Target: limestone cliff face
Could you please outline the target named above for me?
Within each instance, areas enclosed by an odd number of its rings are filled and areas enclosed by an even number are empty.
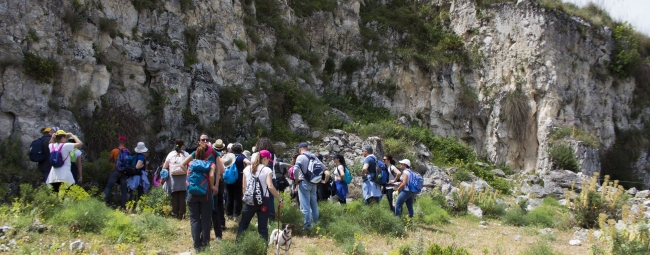
[[[339,1],[334,12],[316,12],[308,17],[298,17],[286,3],[282,3],[282,18],[286,23],[300,26],[306,35],[310,49],[339,63],[347,57],[357,58],[364,64],[350,76],[341,70],[333,74],[327,88],[349,88],[359,94],[370,93],[374,104],[388,108],[395,114],[408,115],[441,136],[456,136],[496,163],[507,163],[522,171],[546,171],[552,167],[546,155],[550,128],[567,124],[575,125],[599,137],[603,148],[609,148],[616,139],[614,129],[642,128],[650,113],[647,109],[636,120],[630,117],[634,79],[616,81],[607,75],[607,66],[613,46],[610,28],[593,28],[586,22],[556,11],[546,10],[533,3],[521,1],[517,4],[496,4],[477,11],[472,0],[434,0],[431,5],[449,7],[449,29],[462,38],[468,51],[475,55],[476,63],[469,67],[459,63],[436,65],[425,68],[415,62],[396,61],[393,51],[387,61],[378,59],[378,53],[363,49],[360,25],[376,29],[375,24],[361,24],[360,11],[364,6],[363,0]],[[198,135],[197,124],[232,121],[236,130],[257,125],[270,126],[269,106],[273,100],[263,93],[247,93],[230,105],[220,104],[223,89],[232,86],[248,91],[259,91],[257,73],[263,70],[277,77],[287,77],[287,72],[260,61],[247,61],[248,53],[235,45],[235,40],[245,40],[251,53],[259,52],[262,45],[274,45],[277,41],[271,29],[262,27],[259,33],[261,44],[252,43],[244,23],[244,0],[195,0],[193,9],[183,11],[178,0],[163,1],[158,11],[143,10],[138,13],[130,0],[104,0],[80,2],[88,7],[88,17],[79,31],[73,34],[64,20],[65,12],[72,7],[72,1],[58,0],[45,1],[11,0],[0,3],[0,72],[0,139],[18,134],[26,147],[41,127],[52,124],[81,133],[75,116],[70,111],[79,90],[87,85],[92,95],[82,109],[88,113],[107,102],[128,106],[143,118],[152,116],[147,107],[152,99],[151,88],[165,98],[160,119],[147,118],[148,124],[157,121],[164,124],[157,134],[156,149],[165,150],[174,136],[193,141]],[[30,51],[56,60],[61,68],[54,84],[41,83],[27,76],[20,64],[23,58],[22,51]],[[518,137],[507,124],[503,106],[505,96],[518,89],[522,92],[530,109],[522,124],[524,136]],[[184,31],[197,27],[196,64],[185,66],[184,53],[189,48]],[[478,105],[469,112],[460,109],[459,95],[468,87],[478,96]],[[112,37],[98,28],[99,16],[116,20],[119,36]],[[390,97],[372,89],[369,84],[392,81],[400,88]],[[311,83],[299,80],[300,85],[320,94],[326,92],[324,82],[314,73],[309,73],[315,81]],[[300,69],[311,64],[288,54],[283,57],[292,68]],[[387,44],[395,43],[400,35],[391,34],[380,39]],[[597,151],[585,152],[581,146],[581,155],[591,155],[585,162],[594,162]],[[589,163],[586,172],[599,168],[599,164]],[[198,116],[198,121],[187,121],[186,114]],[[324,56],[316,66],[321,69],[326,65]],[[40,40],[29,40],[31,30]],[[241,133],[239,137],[244,138],[252,135]]]

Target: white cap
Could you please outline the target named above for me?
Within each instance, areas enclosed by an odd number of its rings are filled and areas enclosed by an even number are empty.
[[[405,164],[410,167],[411,163],[409,159],[402,159],[404,160],[400,160],[399,163],[401,164]]]

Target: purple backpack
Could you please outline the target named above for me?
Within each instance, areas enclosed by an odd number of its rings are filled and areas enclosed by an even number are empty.
[[[63,158],[63,154],[61,153],[62,147],[66,144],[62,143],[55,151],[54,146],[56,145],[52,145],[52,151],[50,152],[50,156],[49,158],[50,162],[53,167],[58,168],[63,166],[65,161],[68,158]]]

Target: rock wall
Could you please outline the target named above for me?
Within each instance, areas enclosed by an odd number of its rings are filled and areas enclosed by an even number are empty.
[[[630,119],[630,106],[635,83],[632,79],[616,81],[607,75],[607,66],[613,46],[610,29],[606,27],[591,27],[588,23],[560,12],[544,9],[528,1],[487,6],[478,11],[472,0],[432,0],[431,5],[449,7],[450,29],[464,40],[466,49],[477,54],[473,67],[455,63],[423,68],[415,62],[398,62],[393,51],[387,61],[379,61],[376,53],[361,48],[360,26],[372,27],[377,24],[361,24],[360,11],[365,6],[362,0],[339,1],[334,12],[316,12],[308,17],[298,17],[283,0],[283,20],[303,28],[311,50],[340,62],[347,57],[355,57],[365,64],[351,76],[339,70],[331,76],[326,89],[350,88],[358,94],[370,94],[374,104],[388,108],[395,114],[406,115],[431,129],[434,134],[442,136],[457,136],[496,164],[507,163],[517,170],[529,172],[550,170],[547,157],[548,136],[552,126],[575,125],[587,132],[597,134],[605,150],[616,140],[614,129],[641,128],[650,114],[648,109],[636,119]],[[197,125],[205,126],[215,122],[232,122],[241,140],[255,135],[238,132],[254,125],[270,126],[269,105],[275,100],[262,93],[247,93],[230,105],[221,104],[223,90],[231,86],[249,92],[261,91],[256,73],[263,70],[277,77],[286,77],[286,70],[276,69],[268,63],[259,61],[247,62],[248,52],[235,46],[235,39],[246,41],[250,52],[258,52],[263,45],[274,45],[277,41],[271,28],[262,26],[258,30],[262,44],[252,43],[244,23],[243,3],[237,0],[193,0],[195,8],[183,11],[177,0],[163,1],[158,11],[143,10],[138,13],[130,0],[79,1],[88,7],[88,17],[80,30],[73,34],[64,20],[66,10],[72,9],[72,2],[63,0],[32,1],[28,0],[12,0],[0,4],[0,138],[20,136],[25,148],[43,126],[55,125],[81,133],[71,108],[80,89],[88,85],[92,95],[83,108],[89,113],[107,101],[128,106],[143,118],[151,115],[147,107],[152,99],[150,88],[163,96],[164,104],[159,121],[147,117],[149,123],[156,121],[163,123],[162,130],[156,134],[155,150],[166,151],[173,137],[180,137],[191,143],[198,137]],[[26,76],[20,64],[23,57],[20,51],[31,51],[56,60],[61,67],[54,84],[44,84]],[[525,136],[518,138],[504,120],[503,97],[517,89],[523,91],[530,109],[523,125]],[[469,115],[459,113],[459,95],[466,85],[478,95],[478,108]],[[184,33],[189,28],[198,28],[196,64],[185,66],[184,51],[188,49]],[[116,20],[119,36],[113,37],[97,28],[100,16]],[[394,81],[399,89],[390,97],[372,89],[369,84]],[[326,88],[319,76],[312,72],[313,85],[299,79],[299,85],[322,95]],[[285,54],[288,65],[297,68],[308,66],[307,61]],[[588,172],[597,171],[597,163],[582,163]],[[390,46],[400,36],[381,38]],[[187,122],[186,114],[198,116],[198,120]],[[31,29],[40,40],[29,40]],[[322,57],[320,67],[326,64]]]

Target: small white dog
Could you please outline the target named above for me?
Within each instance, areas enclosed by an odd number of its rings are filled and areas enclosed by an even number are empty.
[[[294,225],[292,224],[284,224],[284,228],[282,230],[278,229],[273,230],[270,237],[269,244],[271,245],[275,245],[276,247],[276,255],[280,255],[280,250],[282,246],[285,251],[285,255],[287,254],[291,244],[291,235],[293,228],[294,230]]]

